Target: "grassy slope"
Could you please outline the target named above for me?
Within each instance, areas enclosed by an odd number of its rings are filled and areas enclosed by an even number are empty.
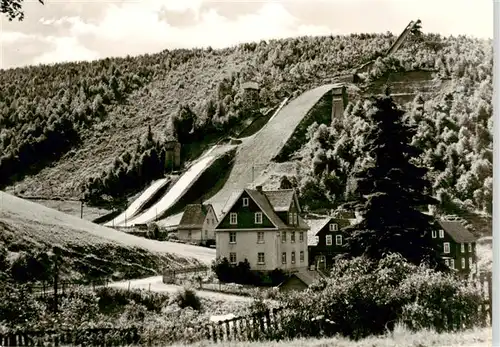
[[[81,272],[85,269],[78,264],[86,261],[88,266],[112,269],[117,269],[121,274],[116,273],[115,278],[131,278],[140,276],[157,274],[165,266],[175,267],[184,265],[189,263],[194,264],[199,262],[210,263],[216,254],[213,249],[156,241],[130,235],[86,221],[40,205],[0,192],[0,240],[11,252],[35,250],[33,249],[48,250],[56,244],[65,250],[65,255],[70,265],[67,273]]]
[[[492,332],[491,328],[476,329],[457,333],[446,333],[440,334],[430,331],[410,332],[403,328],[398,327],[394,333],[381,337],[371,337],[357,341],[352,341],[345,338],[313,339],[300,339],[288,341],[274,342],[228,342],[215,344],[206,342],[193,345],[193,347],[209,346],[226,347],[232,346],[237,347],[299,347],[303,346],[312,347],[323,347],[327,346],[342,347],[437,347],[449,347],[453,346],[472,347],[484,347],[491,346],[492,340]]]

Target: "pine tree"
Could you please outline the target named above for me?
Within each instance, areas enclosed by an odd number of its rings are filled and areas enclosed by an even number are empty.
[[[431,184],[426,178],[427,169],[416,166],[413,162],[422,152],[410,144],[416,131],[415,127],[408,125],[404,119],[404,112],[399,110],[389,95],[372,100],[371,108],[364,115],[370,127],[366,134],[364,149],[371,157],[371,163],[357,170],[354,174],[356,185],[354,192],[355,199],[347,207],[358,209],[362,218],[360,222],[348,230],[350,236],[346,238],[345,250],[346,255],[353,256],[365,255],[374,259],[379,259],[392,252],[397,252],[414,264],[425,262],[434,268],[445,270],[444,264],[429,235],[435,226],[432,217],[421,212],[422,207],[438,204],[436,200],[430,196]]]

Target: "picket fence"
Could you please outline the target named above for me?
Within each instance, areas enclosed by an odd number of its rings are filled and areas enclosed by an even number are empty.
[[[103,328],[64,330],[39,330],[10,332],[6,334],[0,334],[0,346],[4,347],[25,346],[118,346],[139,344],[143,346],[168,345],[165,341],[156,341],[148,340],[144,341],[140,339],[142,327],[131,327],[127,328]],[[280,327],[280,314],[284,308],[276,308],[247,316],[242,316],[217,322],[212,322],[200,327],[202,334],[206,339],[214,342],[231,341],[252,341],[261,340],[270,329]]]

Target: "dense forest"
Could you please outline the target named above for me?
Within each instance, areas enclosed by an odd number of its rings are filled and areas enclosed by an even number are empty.
[[[386,58],[382,55],[396,38],[391,33],[381,34],[356,34],[345,36],[305,37],[247,43],[222,50],[202,49],[164,51],[156,54],[87,62],[35,66],[0,71],[0,188],[30,195],[81,197],[110,196],[118,199],[138,191],[151,180],[163,175],[165,139],[175,138],[185,147],[215,142],[226,135],[252,113],[263,112],[277,105],[287,96],[293,97],[310,88],[328,82],[367,61],[377,59],[371,72],[360,75],[366,84],[384,76],[388,71],[435,70],[437,78],[450,80],[450,86],[429,98],[417,95],[413,103],[405,105],[408,121],[419,127],[414,142],[425,152],[419,160],[429,168],[435,194],[445,211],[450,212],[457,208],[491,213],[492,175],[492,42],[465,37],[444,37],[434,34],[422,34],[411,37],[396,54]],[[306,142],[293,157],[302,170],[295,180],[306,205],[313,209],[322,201],[334,206],[348,198],[351,190],[351,172],[368,160],[369,153],[363,153],[363,134],[368,126],[362,118],[364,102],[355,100],[347,106],[344,116],[329,124],[314,124],[308,129]],[[246,103],[241,84],[248,81],[256,81],[261,86],[259,105]],[[190,153],[184,151],[183,156],[189,160]]]

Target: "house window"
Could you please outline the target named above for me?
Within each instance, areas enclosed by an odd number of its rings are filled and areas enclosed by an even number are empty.
[[[286,241],[286,232],[284,231],[282,231],[281,235],[282,243],[285,243]]]
[[[332,244],[332,235],[326,235],[326,244],[327,246],[331,246]]]
[[[264,232],[257,232],[257,243],[264,243]]]
[[[249,205],[249,198],[244,197],[242,201],[243,208],[244,207],[250,206]]]
[[[298,222],[298,213],[294,213],[294,220],[296,225],[300,224]]]
[[[254,218],[255,224],[260,224],[264,223],[261,221],[263,221],[262,212],[256,212]]]
[[[465,258],[462,257],[461,260],[461,265],[462,269],[465,269],[466,267],[466,262]]]
[[[294,243],[295,243],[295,233],[293,230],[291,233],[291,242]]]
[[[302,242],[304,241],[304,233],[303,232],[299,232],[299,241]]]
[[[437,231],[436,230],[432,230],[432,238],[437,238]]]
[[[450,259],[450,268],[453,269],[455,268],[455,263],[454,259]]]
[[[301,263],[304,262],[304,251],[300,251],[300,256],[299,254],[300,258],[300,261]]]
[[[440,229],[442,230],[439,230],[439,238],[444,238],[444,230]]]
[[[293,225],[294,223],[293,213],[289,213],[289,225]]]
[[[336,245],[342,245],[342,235],[336,235]]]
[[[450,264],[450,260],[449,259],[445,259],[445,263],[447,267],[448,266],[449,268]]]
[[[265,257],[263,252],[259,252],[258,255],[258,264],[262,264],[261,265],[265,264]]]
[[[286,264],[286,252],[282,252],[282,264]]]
[[[468,243],[468,251],[471,252],[472,252],[472,243]]]
[[[236,264],[236,254],[235,252],[231,252],[230,255],[230,259],[229,259],[231,264]]]
[[[294,264],[295,264],[295,251],[291,252],[291,263]]]
[[[329,225],[329,230],[332,231],[337,231],[338,229],[338,224],[334,223],[333,223]]]
[[[463,243],[461,243],[461,253],[465,253],[465,244]]]
[[[188,239],[191,240],[192,236],[192,232],[190,229],[188,232]]]
[[[232,225],[236,225],[237,223],[237,213],[233,212],[231,212],[230,215],[230,224]]]
[[[444,253],[448,254],[449,252],[450,254],[450,244],[449,242],[445,242],[444,244],[443,242],[443,249]]]
[[[232,243],[236,243],[236,232],[230,232],[229,235],[229,242]]]
[[[205,239],[208,239],[208,232],[209,231],[205,230]]]

